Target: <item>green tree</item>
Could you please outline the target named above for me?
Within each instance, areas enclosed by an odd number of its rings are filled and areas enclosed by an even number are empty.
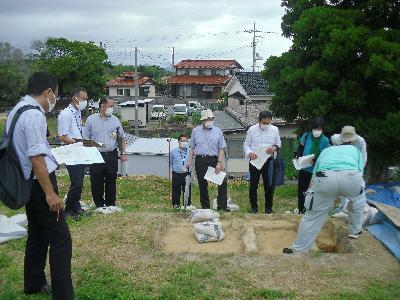
[[[339,132],[343,125],[354,125],[358,133],[364,137],[368,144],[369,160],[372,181],[381,180],[386,174],[388,165],[400,162],[400,82],[400,34],[398,18],[400,14],[400,2],[383,0],[341,0],[321,1],[289,0],[281,2],[287,12],[282,19],[282,29],[285,36],[292,38],[293,46],[279,57],[273,56],[266,61],[263,75],[268,81],[275,95],[271,107],[275,114],[288,120],[301,119],[308,119],[318,115],[325,117],[328,132]]]
[[[39,69],[45,69],[57,76],[59,84],[60,94],[67,94],[74,88],[78,86],[86,87],[89,97],[96,98],[104,94],[106,81],[107,54],[103,48],[96,46],[93,42],[70,41],[64,38],[48,38],[44,44],[37,41],[34,46],[36,53],[33,57],[38,59],[37,63]]]

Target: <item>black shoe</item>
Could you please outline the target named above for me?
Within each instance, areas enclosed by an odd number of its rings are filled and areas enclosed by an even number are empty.
[[[258,212],[258,209],[256,209],[252,208],[250,211],[250,213],[255,214],[259,213]]]
[[[230,208],[226,207],[228,208],[217,208],[218,211],[229,212],[231,211]]]
[[[272,214],[275,212],[271,209],[273,208],[270,208],[265,210],[265,214]]]
[[[36,291],[24,291],[25,296],[26,295],[37,294],[52,295],[52,289],[50,285],[46,284],[42,286],[40,290]]]
[[[290,248],[284,248],[283,251],[284,254],[293,254],[293,250]]]

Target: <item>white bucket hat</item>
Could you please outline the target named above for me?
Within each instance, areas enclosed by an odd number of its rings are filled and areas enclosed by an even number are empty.
[[[357,137],[356,132],[354,127],[350,126],[344,126],[342,129],[340,136],[342,144],[344,142],[353,142]]]
[[[205,120],[209,118],[214,118],[214,117],[213,113],[211,109],[205,109],[207,110],[203,110],[201,111],[201,115],[200,119],[201,121]]]

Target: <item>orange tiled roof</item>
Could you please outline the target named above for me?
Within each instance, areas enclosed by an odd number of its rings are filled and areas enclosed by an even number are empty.
[[[183,60],[174,66],[178,69],[217,69],[236,68],[243,69],[243,67],[235,60],[193,60],[187,59],[189,60]]]
[[[117,77],[107,82],[107,85],[108,87],[113,86],[135,86],[136,82],[135,81],[132,77],[125,76],[126,77]],[[143,85],[145,83],[151,79],[148,77],[139,77],[139,86]],[[124,75],[127,73],[129,72],[124,72]]]
[[[227,83],[230,78],[229,76],[213,75],[174,75],[176,76],[171,76],[167,79],[167,83],[170,84],[193,84],[214,85],[222,85]]]

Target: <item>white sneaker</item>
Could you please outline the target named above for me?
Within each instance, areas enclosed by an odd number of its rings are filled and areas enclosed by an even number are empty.
[[[358,239],[359,235],[363,232],[360,231],[359,233],[355,234],[348,234],[348,238],[357,239]]]

